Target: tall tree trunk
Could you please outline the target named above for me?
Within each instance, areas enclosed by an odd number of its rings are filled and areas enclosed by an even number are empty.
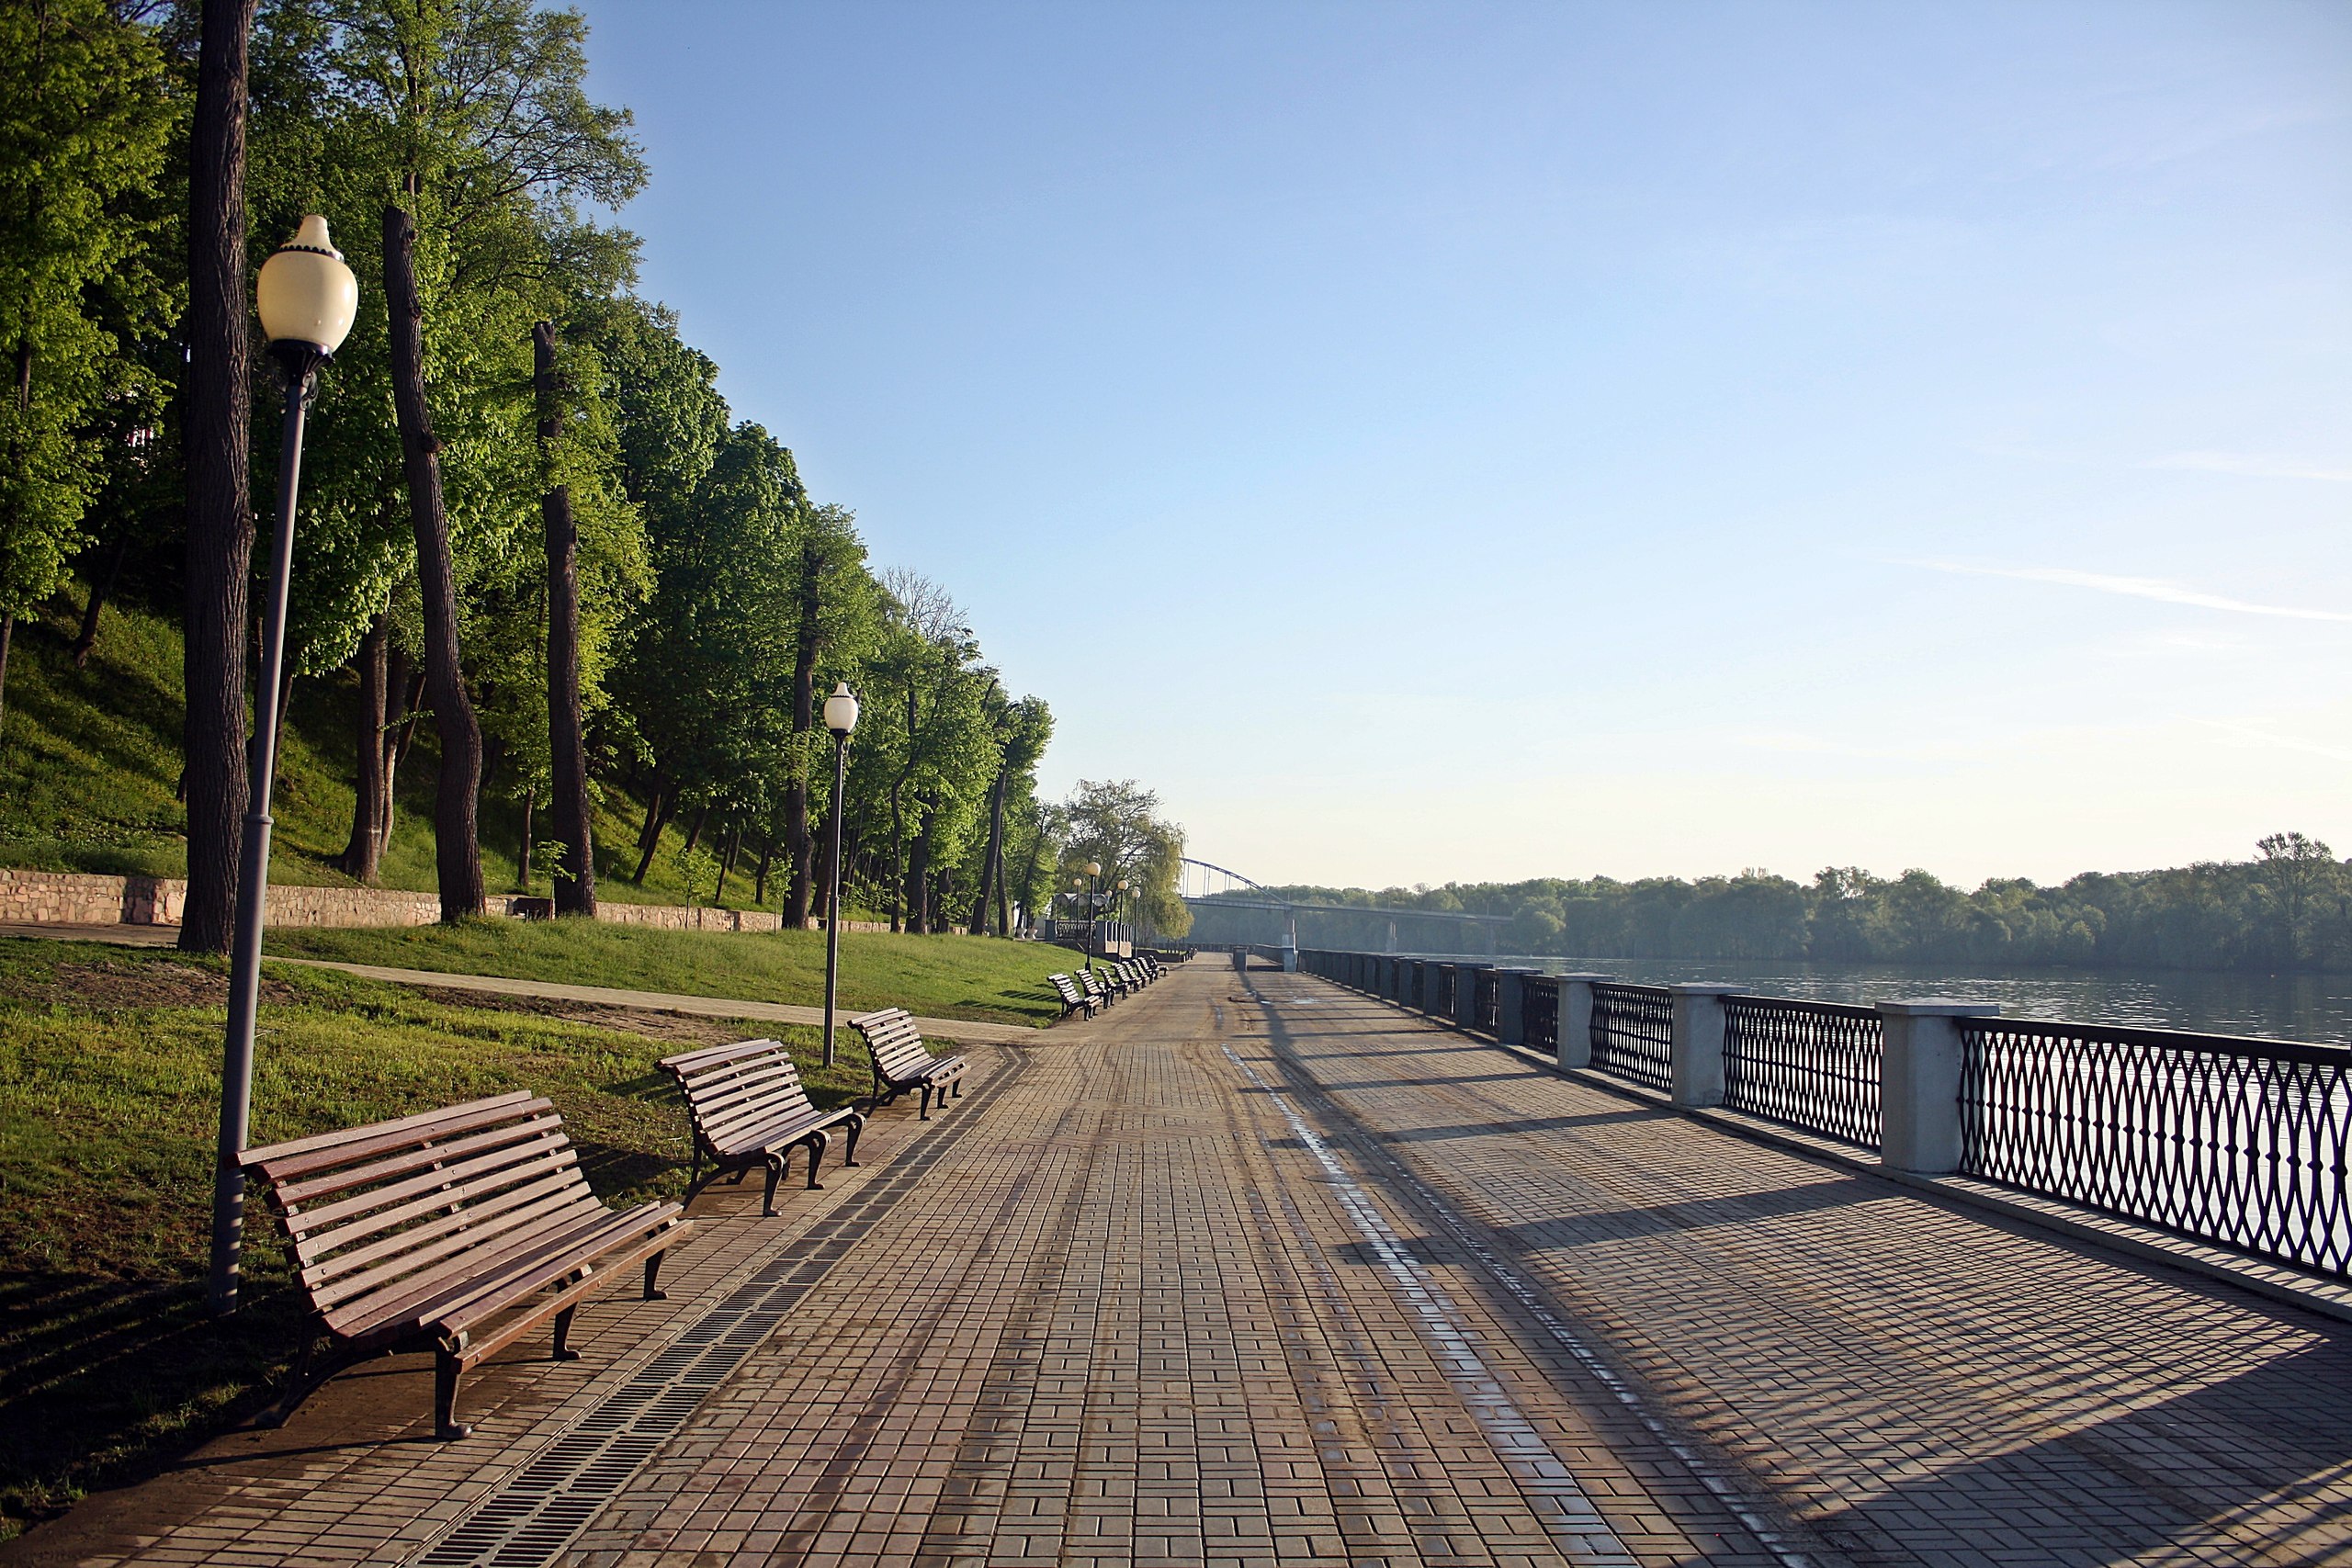
[[[552,786],[550,807],[555,839],[563,846],[552,881],[556,914],[594,916],[596,911],[591,810],[583,737],[579,667],[579,592],[577,575],[577,532],[567,485],[552,485],[543,493],[542,507],[548,574],[548,694]],[[562,412],[555,370],[555,334],[552,323],[542,321],[534,326],[535,385],[540,410],[539,437],[549,455],[562,433]]]
[[[457,589],[438,462],[439,442],[432,431],[423,372],[423,311],[414,268],[415,226],[407,209],[393,202],[382,211],[382,254],[395,409],[401,442],[403,473],[415,537],[424,626],[425,666],[441,752],[435,814],[437,878],[444,921],[481,915],[486,903],[478,836],[478,798],[483,759],[482,737],[459,668]]]
[[[718,867],[712,900],[713,907],[722,905],[725,883],[734,862],[734,838],[731,827],[721,831],[720,841],[725,845],[718,858]]]
[[[383,761],[384,780],[382,832],[384,850],[387,853],[397,817],[397,783],[399,770],[412,748],[422,712],[425,679],[414,670],[404,649],[394,644],[388,653],[388,706]]]
[[[370,884],[378,877],[385,833],[386,793],[389,782],[385,762],[386,744],[389,618],[381,612],[374,617],[353,660],[360,677],[356,734],[355,805],[349,840],[336,862],[338,869],[357,880]]]
[[[889,928],[894,934],[903,930],[905,875],[905,838],[901,798],[902,780],[893,784],[890,795],[892,849],[891,902]]]
[[[707,803],[698,807],[693,819],[682,849],[682,853],[691,853],[696,846],[712,808]]]
[[[78,632],[72,648],[73,664],[77,669],[85,668],[96,641],[102,611],[118,581],[131,542],[131,528],[126,522],[112,548],[108,551],[103,575],[94,578]],[[0,678],[5,678],[5,653],[0,651]]]
[[[179,944],[186,951],[227,953],[233,934],[243,818],[247,803],[244,639],[254,529],[248,491],[251,333],[247,317],[245,168],[247,50],[256,0],[204,0],[197,91],[190,131],[187,344],[183,417],[188,497],[184,639],[186,784],[188,878]]]
[[[1003,858],[1001,849],[998,860],[995,880],[995,898],[997,909],[997,929],[1000,935],[1009,938],[1013,935],[1012,919],[1007,884],[1004,874]]]
[[[1035,825],[1026,856],[1021,884],[1024,890],[1024,898],[1035,883],[1046,837],[1041,821]],[[1036,912],[1030,909],[1027,913],[1033,928]],[[1050,897],[1047,905],[1050,910]]]
[[[669,786],[664,773],[658,762],[652,779],[652,791],[636,845],[641,852],[648,850],[657,841],[662,824],[666,821],[671,803]]]
[[[968,926],[969,934],[978,936],[987,934],[987,921],[991,888],[1001,880],[1001,853],[1004,807],[1010,757],[1001,754],[1000,764],[991,792],[990,829],[981,865],[980,883]]]
[[[797,739],[813,729],[815,712],[815,673],[821,635],[821,571],[824,556],[811,535],[802,552],[793,693],[793,732]],[[785,928],[806,929],[808,919],[814,859],[806,751],[798,752],[801,763],[787,780],[785,801],[786,839],[790,870],[783,918]]]
[[[641,888],[659,844],[662,831],[667,821],[672,803],[671,793],[659,787],[658,784],[653,804],[650,808],[645,831],[640,839],[641,855],[633,877],[634,884]]]
[[[16,370],[14,393],[19,431],[23,430],[30,407],[33,352],[29,340],[20,340],[15,354]],[[0,620],[0,716],[5,714],[5,689],[8,654],[13,640],[14,609],[9,609]],[[22,438],[11,440],[9,457],[11,472],[23,479],[24,451]],[[7,514],[0,523],[13,535],[21,517],[21,507],[13,498]]]
[[[915,804],[917,827],[906,877],[906,891],[909,907],[908,930],[919,933],[929,933],[933,929],[930,897],[933,830],[937,812],[920,795]]]
[[[533,883],[533,819],[536,798],[536,781],[527,783],[523,799],[517,878],[522,891],[526,894],[531,893]]]
[[[764,907],[772,857],[773,839],[763,834],[761,840],[759,858],[756,864],[754,903]]]

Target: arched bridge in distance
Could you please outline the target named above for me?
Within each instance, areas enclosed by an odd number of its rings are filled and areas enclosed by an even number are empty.
[[[1509,917],[1380,905],[1344,905],[1284,897],[1251,877],[1213,863],[1184,856],[1180,864],[1179,892],[1193,913],[1193,928],[1184,941],[1201,947],[1332,947],[1361,951],[1493,956],[1498,951],[1498,928],[1508,923]]]

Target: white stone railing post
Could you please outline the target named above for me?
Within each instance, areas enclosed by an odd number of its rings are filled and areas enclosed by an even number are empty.
[[[1591,1032],[1594,1006],[1593,985],[1614,976],[1591,973],[1576,973],[1557,976],[1556,1066],[1563,1069],[1589,1067],[1591,1059]]]
[[[1999,1007],[1936,998],[1878,1002],[1884,1034],[1881,1085],[1882,1162],[1891,1168],[1924,1175],[1947,1175],[1960,1168],[1962,1155],[1961,1089],[1962,1053],[1958,1020],[1998,1015]]]
[[[1672,986],[1671,1100],[1678,1106],[1698,1108],[1718,1106],[1724,1100],[1724,997],[1741,991],[1738,986],[1716,984],[1688,984]]]

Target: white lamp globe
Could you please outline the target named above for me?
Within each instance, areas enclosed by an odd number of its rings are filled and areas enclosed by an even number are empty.
[[[823,721],[827,728],[837,737],[847,737],[854,728],[860,711],[858,700],[844,681],[825,699],[823,705]]]
[[[339,252],[333,247],[325,218],[315,214],[305,217],[296,235],[264,263],[257,280],[256,302],[265,333],[270,341],[311,344],[330,356],[345,339],[356,315],[357,281]]]
[[[1091,878],[1100,876],[1102,870],[1100,863],[1091,861],[1084,865],[1085,874]]]

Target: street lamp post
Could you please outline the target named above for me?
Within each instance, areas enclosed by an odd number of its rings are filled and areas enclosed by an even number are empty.
[[[1090,969],[1094,967],[1100,898],[1097,883],[1102,870],[1100,863],[1089,861],[1083,868],[1088,879],[1087,914],[1088,934],[1087,960]]]
[[[829,892],[826,908],[827,945],[824,1016],[823,1064],[829,1067],[835,1064],[834,1031],[841,918],[840,897],[846,744],[858,718],[859,703],[844,681],[823,703],[823,720],[836,740],[836,770],[831,814],[831,852],[829,859]]]
[[[268,809],[273,791],[297,494],[307,405],[316,388],[316,373],[345,338],[356,313],[356,278],[332,244],[324,218],[306,216],[294,238],[265,262],[257,279],[257,311],[286,382],[277,518],[255,710],[248,807],[243,829],[223,1062],[209,1295],[215,1314],[232,1314],[237,1306],[244,1185],[241,1157],[247,1142],[259,973],[273,819]]]
[[[1117,879],[1114,916],[1114,923],[1123,919],[1130,925],[1130,957],[1134,948],[1134,933],[1132,922],[1132,902],[1129,891],[1129,879],[1124,877]]]

